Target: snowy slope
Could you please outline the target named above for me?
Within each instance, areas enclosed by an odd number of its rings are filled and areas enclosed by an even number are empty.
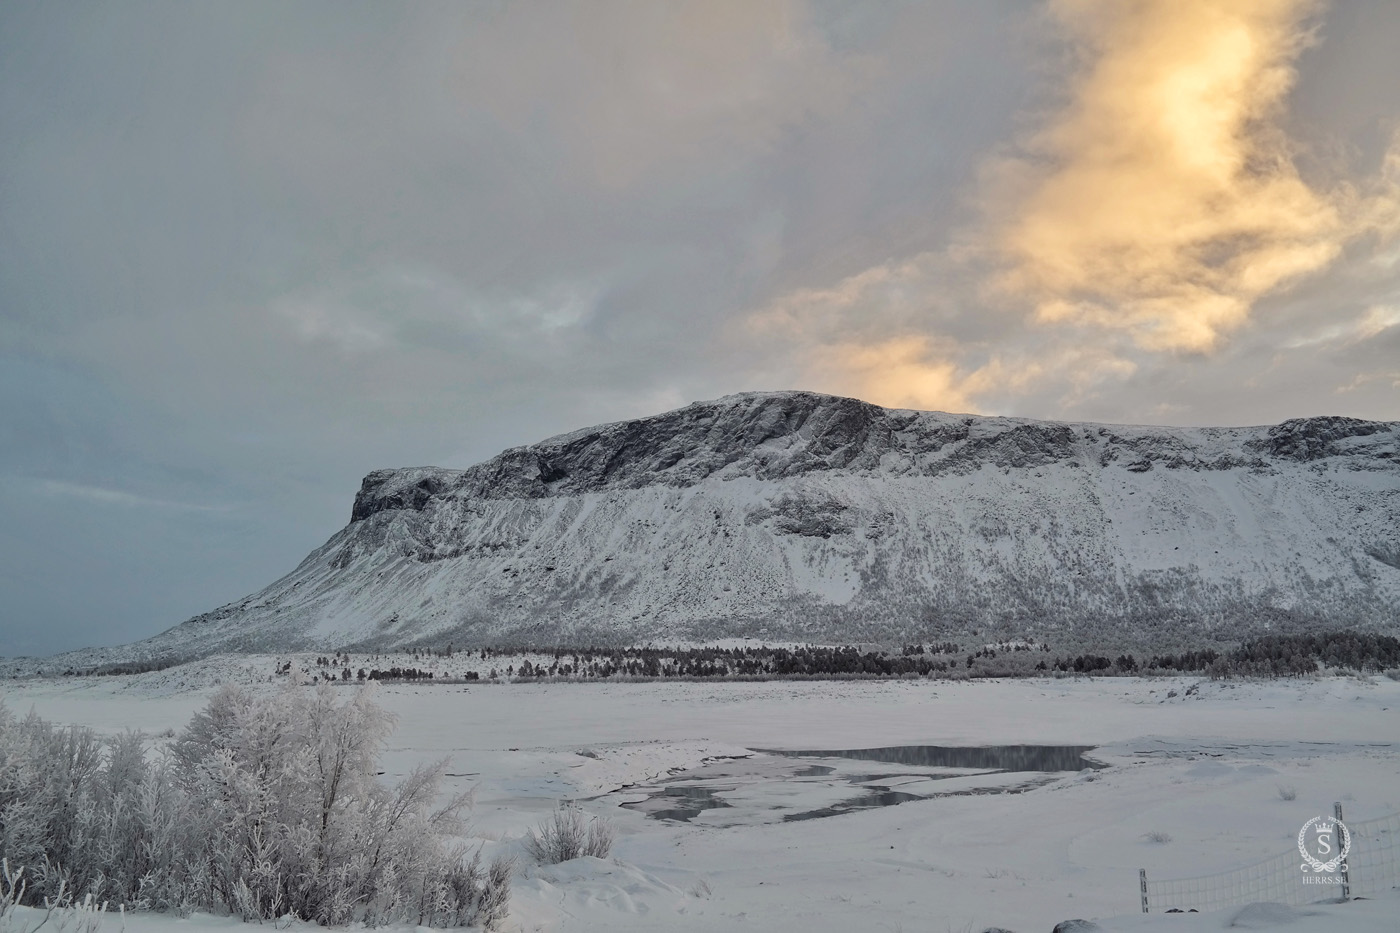
[[[745,635],[785,639],[894,640],[979,629],[1031,635],[1117,625],[1149,642],[1193,628],[1229,633],[1323,625],[1393,626],[1400,599],[1400,423],[1337,418],[1295,419],[1273,427],[1197,429],[1076,424],[885,409],[859,401],[810,393],[745,393],[644,419],[590,428],[511,450],[466,470],[419,468],[371,472],[355,498],[351,522],[283,579],[248,597],[187,622],[134,648],[141,654],[427,644],[616,642]]]

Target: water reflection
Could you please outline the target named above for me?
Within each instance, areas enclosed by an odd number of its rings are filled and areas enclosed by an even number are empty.
[[[653,818],[687,823],[708,810],[729,810],[733,815],[706,819],[714,825],[736,825],[740,823],[807,820],[949,796],[1020,793],[1055,780],[1059,774],[1108,766],[1085,756],[1094,746],[1047,746],[1025,745],[965,747],[920,745],[841,750],[760,750],[753,758],[720,761],[669,778],[667,785],[646,790],[647,797],[620,804]],[[857,768],[842,763],[860,761],[865,766]]]
[[[910,801],[928,799],[924,796],[889,790],[874,790],[862,796],[838,803],[834,806],[787,814],[783,818],[785,822],[809,820],[838,815],[855,810],[876,808],[896,805]]]
[[[689,822],[701,812],[712,809],[727,808],[732,806],[715,795],[719,792],[735,788],[713,787],[693,785],[671,785],[652,793],[646,800],[621,804],[627,808],[637,810],[652,818],[681,822]]]
[[[831,750],[760,750],[767,754],[796,758],[844,758],[931,767],[1023,772],[1051,772],[1078,771],[1087,768],[1102,768],[1107,766],[1083,756],[1095,746],[1061,746],[1019,745],[960,747],[914,745],[861,749]]]

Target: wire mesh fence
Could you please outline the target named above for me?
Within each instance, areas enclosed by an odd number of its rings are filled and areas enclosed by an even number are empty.
[[[1373,896],[1400,886],[1400,813],[1379,819],[1348,826],[1352,839],[1352,849],[1348,857],[1350,896]]]
[[[1196,910],[1204,912],[1259,902],[1272,902],[1295,905],[1348,897],[1373,896],[1400,886],[1400,812],[1375,820],[1345,825],[1350,845],[1345,863],[1332,872],[1309,871],[1297,849],[1232,870],[1192,878],[1157,880],[1148,878],[1145,871],[1139,871],[1142,911]]]

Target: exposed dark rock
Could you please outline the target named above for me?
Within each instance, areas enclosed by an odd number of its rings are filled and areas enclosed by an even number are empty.
[[[1268,441],[1255,442],[1275,457],[1301,461],[1314,460],[1336,452],[1336,442],[1348,438],[1365,436],[1394,429],[1390,424],[1337,416],[1322,416],[1307,418],[1291,419],[1268,429]]]
[[[1058,923],[1053,929],[1052,933],[1101,933],[1102,927],[1095,923],[1081,919],[1070,919]]]
[[[421,511],[431,498],[450,490],[456,473],[429,468],[403,470],[380,470],[372,472],[365,477],[352,507],[352,521],[359,521],[383,510],[408,510]]]
[[[1400,570],[1400,544],[1392,544],[1390,545],[1370,545],[1364,548],[1366,554],[1386,565]]]

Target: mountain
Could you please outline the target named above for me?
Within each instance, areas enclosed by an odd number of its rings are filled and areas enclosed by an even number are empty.
[[[777,640],[894,641],[980,633],[1037,638],[1106,631],[1138,643],[1321,627],[1395,627],[1400,599],[1400,424],[1339,417],[1300,418],[1271,427],[1179,428],[1066,423],[887,409],[860,401],[805,392],[742,393],[651,417],[589,428],[510,450],[466,470],[419,468],[375,471],[364,478],[346,526],[286,576],[256,594],[190,620],[140,645],[144,653],[526,643],[548,645],[751,636]]]

